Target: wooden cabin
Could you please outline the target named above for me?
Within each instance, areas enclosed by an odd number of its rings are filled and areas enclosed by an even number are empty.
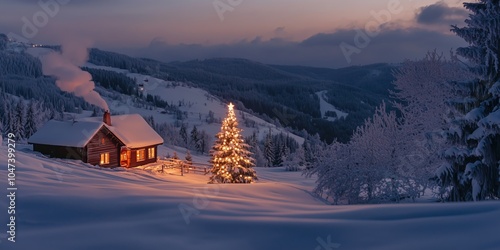
[[[33,150],[54,158],[75,159],[94,165],[98,165],[104,167],[134,167],[147,164],[152,163],[157,161],[157,146],[163,144],[163,140],[149,125],[139,114],[111,116],[109,112],[105,112],[102,118],[98,117],[85,118],[73,121],[58,121],[52,120],[48,122],[33,135],[28,139],[28,143],[33,145]]]

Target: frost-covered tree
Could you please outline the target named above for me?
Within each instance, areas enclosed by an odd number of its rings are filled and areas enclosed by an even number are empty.
[[[401,167],[399,153],[402,138],[398,120],[395,112],[386,112],[386,107],[383,103],[376,111],[373,117],[367,120],[363,126],[358,127],[350,141],[346,144],[335,142],[324,150],[317,152],[317,165],[306,172],[308,176],[318,175],[317,186],[314,191],[319,195],[325,195],[337,203],[341,202],[350,204],[372,202],[396,202],[405,197],[414,198],[418,196],[422,188],[418,181],[413,178],[413,172]]]
[[[197,151],[201,151],[200,148],[200,146],[199,139],[200,141],[199,134],[196,124],[191,131],[190,134],[190,146],[191,148],[196,150]]]
[[[319,157],[318,153],[322,151],[325,147],[326,146],[324,142],[322,142],[318,134],[316,134],[313,136],[307,135],[305,140],[302,146],[303,147],[305,163],[307,169],[314,168],[316,165],[318,157]]]
[[[284,166],[286,171],[299,171],[304,169],[304,152],[302,147],[299,147],[294,153],[290,153],[284,158],[283,162],[283,166]]]
[[[23,99],[20,99],[17,104],[15,108],[14,115],[13,128],[12,133],[14,133],[17,139],[24,139],[25,137],[25,126],[24,128],[25,123],[26,115],[25,117],[26,106]]]
[[[9,119],[10,113],[10,106],[6,99],[6,95],[2,95],[1,97],[0,95],[0,119],[1,119],[0,123],[2,123],[4,129],[3,130],[3,134],[9,133],[7,131],[9,128],[10,123]]]
[[[7,47],[8,41],[8,37],[4,34],[0,34],[0,50],[5,50]]]
[[[258,140],[256,131],[254,131],[251,136],[245,139],[248,145],[249,145],[249,149],[252,153],[252,155],[255,160],[255,167],[264,167],[268,164],[262,152],[259,141]]]
[[[188,149],[185,156],[185,160],[188,165],[192,165],[192,156],[189,150]]]
[[[206,130],[201,130],[200,134],[199,132],[199,137],[198,141],[196,145],[197,145],[196,147],[199,153],[204,154],[204,153],[209,151],[210,150],[211,138],[205,131]]]
[[[263,167],[267,166],[267,162],[268,163],[265,157],[264,156],[260,146],[258,144],[253,151],[253,156],[255,160],[255,166],[259,167]]]
[[[171,159],[176,160],[180,159],[179,158],[177,154],[178,153],[174,151],[173,153],[173,157],[172,155]]]
[[[266,160],[266,167],[272,167],[275,160],[275,149],[273,141],[273,137],[271,131],[271,129],[269,129],[269,131],[265,138],[264,145],[264,157]]]
[[[217,139],[212,149],[210,163],[213,164],[212,173],[209,183],[251,183],[257,179],[256,173],[253,168],[254,164],[254,160],[248,150],[249,146],[245,142],[241,134],[242,130],[238,128],[238,122],[234,110],[234,106],[231,102],[228,106],[228,111],[227,116],[222,123],[221,130],[216,137]]]
[[[414,198],[419,196],[427,186],[437,165],[444,161],[438,152],[446,147],[442,135],[450,118],[454,113],[447,103],[451,99],[456,99],[461,96],[462,86],[453,82],[471,78],[472,74],[467,71],[454,55],[448,60],[434,51],[427,54],[423,60],[407,61],[395,72],[395,90],[392,94],[395,100],[394,105],[400,115],[396,116],[394,112],[386,112],[385,104],[377,109],[375,115],[362,126],[357,129],[348,145],[334,142],[324,154],[313,158],[318,159],[318,170],[309,170],[308,173],[317,173],[319,177],[316,192],[325,194],[333,199],[335,203],[344,202],[352,203],[369,202],[396,202],[403,198]],[[310,145],[306,144],[305,149],[311,152],[320,152],[320,150],[309,150]]]
[[[40,121],[40,119],[43,114],[40,109],[38,104],[35,100],[31,100],[28,106],[26,113],[26,122],[24,128],[25,126],[25,138],[28,138],[36,132],[38,128]]]
[[[187,125],[183,123],[182,122],[179,132],[179,134],[182,140],[182,146],[186,147],[188,144],[187,126]]]
[[[14,131],[18,131],[18,125],[16,121],[16,117],[13,111],[14,110],[8,110],[7,115],[7,120],[6,122],[7,124],[4,135],[6,135],[9,133],[14,133]]]
[[[500,198],[500,166],[500,60],[500,0],[480,0],[472,3],[464,3],[465,8],[471,11],[465,27],[452,26],[452,31],[467,42],[470,46],[457,49],[457,54],[466,58],[472,63],[472,70],[479,75],[477,79],[463,83],[467,89],[465,98],[453,102],[454,106],[462,115],[455,118],[448,131],[449,142],[453,145],[445,151],[444,155],[448,161],[437,170],[436,177],[447,199],[453,201],[460,201],[494,199]]]
[[[392,96],[396,99],[395,106],[401,113],[403,120],[408,127],[405,129],[412,130],[413,134],[420,134],[439,131],[445,128],[448,123],[448,117],[452,111],[447,103],[450,99],[460,98],[461,87],[454,82],[466,79],[472,79],[473,76],[458,59],[452,52],[449,60],[435,51],[430,51],[422,60],[407,60],[394,73],[395,80],[393,83],[395,91],[392,92]]]
[[[404,168],[413,173],[413,179],[423,183],[433,175],[435,170],[443,161],[440,152],[447,146],[443,133],[450,121],[450,117],[455,113],[448,103],[451,100],[461,98],[462,87],[455,82],[466,79],[472,79],[473,76],[452,52],[450,59],[446,59],[442,54],[432,51],[420,60],[407,60],[395,72],[394,90],[392,94],[395,100],[393,104],[401,115],[401,119],[398,126],[400,130],[399,146],[397,151],[400,164],[399,168]]]
[[[282,134],[273,138],[274,142],[273,144],[274,146],[274,160],[272,164],[275,167],[281,166],[285,157],[288,156],[285,154],[287,154],[286,150],[287,148],[283,139],[284,139]]]

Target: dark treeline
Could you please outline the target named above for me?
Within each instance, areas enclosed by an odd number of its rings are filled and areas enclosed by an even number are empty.
[[[133,73],[147,74],[151,74],[153,70],[157,65],[153,63],[148,63],[144,60],[134,58],[124,55],[116,53],[99,50],[94,48],[90,50],[89,57],[89,62],[98,65],[106,66],[123,69],[126,69]]]
[[[36,78],[42,76],[42,71],[41,62],[37,59],[28,54],[24,53],[15,53],[4,51],[0,51],[0,76],[13,75],[23,76]]]
[[[94,82],[107,89],[111,89],[123,94],[129,95],[133,95],[138,96],[138,91],[137,86],[135,80],[123,74],[117,72],[101,69],[96,69],[84,67],[83,70],[89,72],[92,76]]]
[[[73,94],[61,91],[55,84],[55,79],[46,77],[32,78],[14,75],[9,75],[7,76],[0,76],[0,83],[2,88],[2,92],[21,97],[28,100],[36,100],[44,103],[47,108],[52,109],[56,112],[61,112],[65,111],[72,112],[79,112],[82,110],[91,110],[93,107],[81,98],[73,95]]]

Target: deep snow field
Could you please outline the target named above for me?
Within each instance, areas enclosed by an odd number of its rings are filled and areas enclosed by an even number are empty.
[[[383,205],[333,206],[311,195],[310,191],[314,186],[314,180],[302,177],[300,172],[286,172],[281,168],[256,168],[260,179],[257,183],[246,185],[225,184],[221,185],[207,184],[208,176],[192,173],[181,176],[175,171],[160,173],[138,169],[102,169],[74,161],[48,159],[22,145],[16,153],[16,178],[18,190],[16,194],[16,243],[7,241],[8,205],[7,190],[7,148],[3,144],[0,148],[0,184],[1,188],[0,211],[3,227],[0,233],[0,249],[79,249],[83,250],[94,249],[239,249],[484,249],[500,249],[500,202],[462,203],[422,203]],[[171,148],[161,147],[159,153],[174,152]],[[194,156],[195,162],[206,161],[208,157]]]

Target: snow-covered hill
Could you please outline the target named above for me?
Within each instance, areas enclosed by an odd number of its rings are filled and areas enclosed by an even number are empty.
[[[247,185],[222,185],[206,184],[208,176],[189,174],[182,176],[171,174],[156,174],[138,169],[100,169],[74,161],[48,159],[34,153],[24,146],[18,145],[20,151],[16,152],[16,178],[19,189],[16,193],[16,243],[8,242],[5,232],[0,235],[0,249],[126,249],[279,249],[497,249],[500,244],[498,233],[500,222],[500,203],[496,202],[440,204],[442,203],[386,205],[347,206],[331,206],[310,195],[314,180],[304,178],[297,172],[284,172],[282,168],[257,168],[260,181]],[[0,157],[0,184],[7,188],[7,155],[3,152]],[[4,211],[3,224],[7,224],[7,198],[5,187],[0,202],[0,211]],[[7,147],[1,146],[0,151],[7,152]]]
[[[169,82],[146,75],[131,73],[126,70],[104,66],[99,66],[86,62],[85,67],[117,72],[126,75],[135,80],[138,86],[142,86],[144,97],[148,94],[159,96],[162,100],[174,105],[178,105],[179,110],[187,113],[188,117],[183,122],[189,124],[190,127],[195,126],[200,130],[205,130],[209,135],[214,136],[220,129],[220,124],[206,122],[206,117],[212,112],[215,120],[222,119],[226,116],[227,108],[227,104],[220,101],[218,98],[199,88],[192,87],[185,83],[173,82]],[[134,107],[132,97],[122,95],[122,100],[118,100],[110,98],[111,95],[117,95],[117,93],[110,93],[109,97],[103,96],[110,108],[112,113],[126,114],[137,113],[146,116],[153,116],[156,122],[164,122],[173,123],[177,119],[171,114],[166,114],[162,109],[158,109],[151,110],[146,108]],[[249,136],[255,132],[260,140],[268,133],[269,129],[275,134],[283,133],[287,134],[293,138],[300,144],[305,140],[301,137],[290,133],[284,129],[261,119],[251,114],[244,112],[237,112],[237,116],[240,121],[243,131],[244,136]],[[40,57],[52,51],[50,49],[38,47],[30,47],[25,50],[30,54],[36,57]],[[249,126],[244,125],[243,118],[249,121]]]
[[[204,130],[213,136],[220,131],[220,124],[216,123],[206,123],[205,118],[212,112],[215,119],[222,119],[226,116],[227,110],[227,103],[221,102],[218,98],[211,95],[206,91],[198,88],[192,87],[184,83],[170,82],[159,79],[146,75],[131,73],[125,70],[110,67],[98,66],[88,63],[84,67],[102,69],[122,73],[136,80],[137,85],[143,85],[143,94],[157,95],[165,101],[171,104],[178,105],[180,110],[187,112],[188,118],[184,121],[192,126],[196,125],[199,129]],[[303,144],[304,139],[287,131],[282,128],[267,122],[251,114],[244,112],[237,112],[237,116],[242,124],[244,136],[250,136],[255,131],[260,140],[271,130],[273,134],[283,133],[288,134],[300,144]],[[121,102],[107,98],[111,109],[119,112],[130,113],[134,112],[144,115],[154,115],[155,121],[170,122],[175,122],[175,117],[168,114],[162,114],[160,110],[151,111],[146,109],[136,108],[131,107],[130,103],[130,99],[126,102]],[[249,120],[253,125],[248,127],[244,127],[243,118]]]

